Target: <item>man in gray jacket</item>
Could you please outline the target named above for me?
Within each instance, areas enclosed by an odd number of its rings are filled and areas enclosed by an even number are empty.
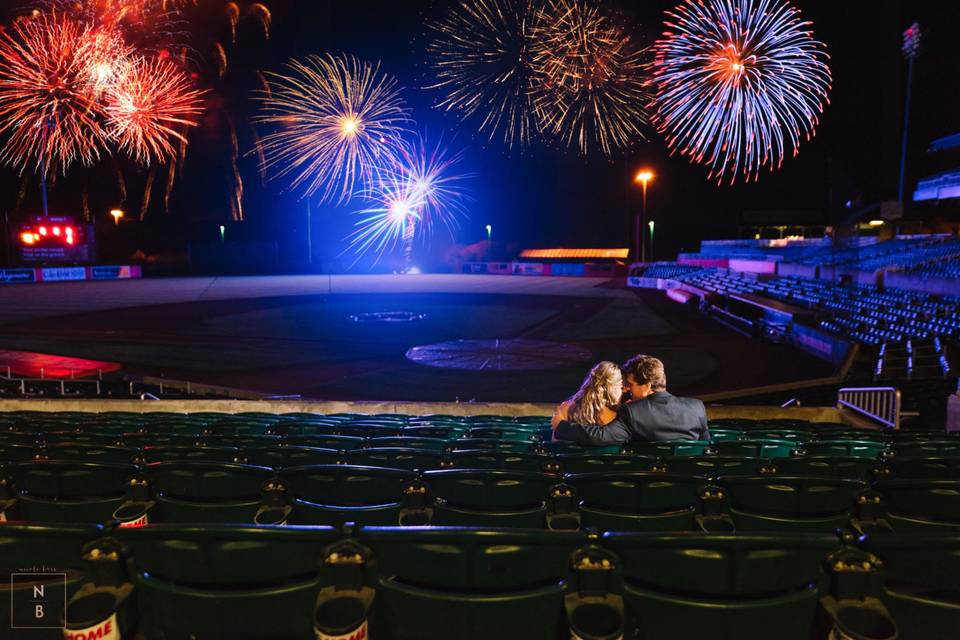
[[[569,440],[584,445],[604,445],[621,444],[634,441],[693,440],[709,440],[705,406],[698,399],[676,397],[666,391],[666,379],[663,363],[657,358],[641,354],[632,358],[623,365],[624,389],[630,393],[631,401],[621,406],[616,419],[605,425],[581,425],[561,420],[554,431],[554,440]]]

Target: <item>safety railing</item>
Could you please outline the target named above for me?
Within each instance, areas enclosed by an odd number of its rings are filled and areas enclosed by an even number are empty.
[[[868,387],[864,388],[841,388],[838,392],[837,407],[848,409],[876,422],[889,429],[899,429],[901,412],[901,395],[898,389],[891,387]]]

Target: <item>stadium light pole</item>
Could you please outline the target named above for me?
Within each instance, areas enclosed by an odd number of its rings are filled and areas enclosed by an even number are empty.
[[[900,205],[902,218],[905,199],[905,165],[906,161],[912,91],[914,62],[919,52],[920,47],[921,31],[919,24],[915,21],[903,33],[903,42],[902,51],[908,63],[907,74],[907,85],[905,95],[904,115],[898,193],[898,201]]]
[[[651,219],[648,223],[650,238],[650,246],[651,260],[655,262],[654,239],[654,233],[655,221]]]
[[[642,233],[643,221],[646,216],[646,212],[647,190],[648,184],[656,175],[649,169],[640,169],[634,178],[634,182],[642,185],[642,207],[640,215],[635,220],[635,258],[641,262],[645,262],[645,246],[643,242]]]

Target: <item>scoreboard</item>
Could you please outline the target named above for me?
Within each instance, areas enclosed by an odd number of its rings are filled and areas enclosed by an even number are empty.
[[[92,225],[77,224],[72,217],[46,217],[36,216],[28,223],[20,225],[17,236],[18,257],[21,263],[36,264],[72,264],[90,262],[93,258],[94,231]]]

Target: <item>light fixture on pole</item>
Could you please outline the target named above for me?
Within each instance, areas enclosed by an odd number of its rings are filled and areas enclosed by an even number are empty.
[[[642,184],[642,205],[641,214],[635,218],[635,258],[641,262],[645,262],[645,246],[643,242],[642,233],[643,220],[646,216],[647,187],[649,182],[656,176],[650,169],[642,169],[635,175],[634,182]]]
[[[119,220],[125,216],[124,211],[118,208],[110,210],[110,214],[114,219],[115,225],[119,225]]]
[[[648,223],[650,238],[650,247],[651,261],[655,262],[654,241],[654,233],[655,221],[651,219]]]
[[[492,226],[488,223],[485,227],[488,239],[488,242],[491,242],[492,230]]]

